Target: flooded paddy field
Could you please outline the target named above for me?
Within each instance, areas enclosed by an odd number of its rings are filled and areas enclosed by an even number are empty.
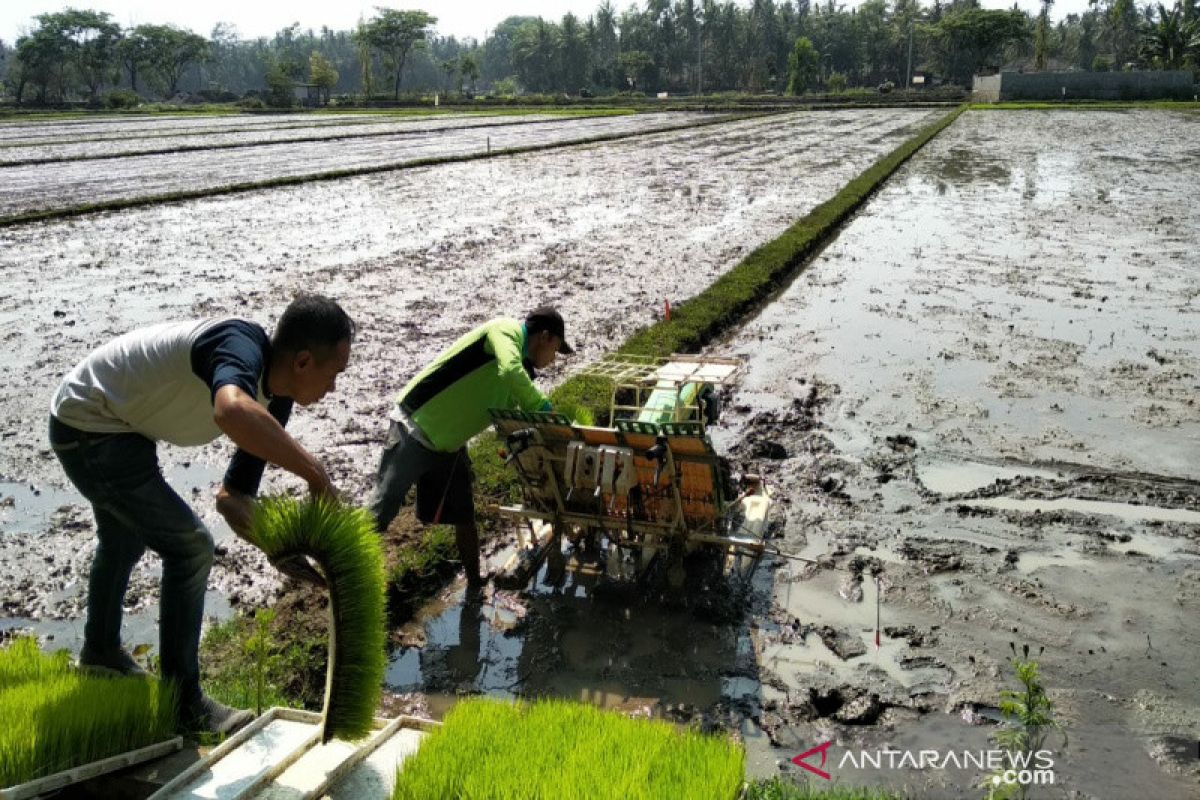
[[[456,337],[493,315],[521,315],[541,302],[557,302],[568,321],[580,364],[605,352],[661,312],[663,297],[677,302],[700,290],[761,242],[768,241],[939,112],[874,110],[776,116],[597,145],[389,173],[14,227],[0,231],[0,338],[5,348],[0,416],[0,525],[62,538],[49,545],[36,536],[0,536],[0,586],[20,586],[3,613],[10,618],[68,618],[78,613],[85,559],[61,555],[94,548],[89,515],[45,444],[46,409],[56,384],[75,362],[100,343],[133,327],[169,319],[242,314],[269,325],[297,290],[317,290],[337,297],[361,326],[351,363],[334,396],[295,416],[289,428],[330,466],[336,483],[358,502],[366,502],[393,398],[412,374]],[[260,557],[224,531],[204,489],[193,504],[220,540],[212,587],[236,601],[260,600],[274,590],[274,574]],[[160,449],[165,468],[208,469],[209,484],[218,481],[230,449],[219,445],[199,450]],[[269,470],[270,487],[288,483]],[[613,302],[615,287],[627,299]]]
[[[235,128],[239,129],[260,127],[264,129],[294,125],[304,126],[321,125],[337,126],[378,120],[377,115],[357,114],[337,114],[303,115],[291,113],[261,114],[247,114],[106,117],[99,119],[91,118],[0,121],[0,145],[21,144],[70,140],[83,138],[98,139],[117,138],[158,133],[184,133],[219,132]]]
[[[1200,169],[1197,118],[1165,112],[968,112],[899,171],[802,276],[726,345],[751,364],[717,440],[739,465],[766,464],[784,508],[779,549],[818,560],[777,564],[769,611],[753,636],[760,671],[761,737],[747,740],[762,772],[826,740],[846,748],[984,748],[1001,688],[1015,688],[1009,643],[1031,645],[1070,740],[1066,748],[1052,736],[1057,787],[1036,790],[1043,797],[1196,797],[1200,787],[1200,417],[1194,404],[1200,395],[1200,207],[1187,199]],[[971,772],[839,770],[843,782],[921,787],[930,796],[976,796]],[[883,590],[881,648],[874,647],[876,574]]]
[[[796,281],[714,351],[747,358],[747,376],[729,397],[714,443],[739,468],[763,472],[777,497],[772,546],[803,558],[764,561],[745,608],[733,614],[719,602],[686,609],[581,576],[565,587],[468,595],[456,584],[394,635],[388,686],[401,703],[439,713],[463,693],[550,694],[742,734],[754,776],[801,771],[788,760],[826,741],[839,783],[904,787],[924,797],[980,797],[979,770],[835,769],[846,750],[988,750],[1000,689],[1014,688],[1008,643],[1031,644],[1070,741],[1050,737],[1056,781],[1034,797],[1194,797],[1200,789],[1200,474],[1200,323],[1200,210],[1193,201],[1200,118],[1163,110],[1063,112],[967,112],[900,170]],[[11,355],[0,366],[0,515],[6,534],[0,542],[0,584],[25,581],[4,614],[23,623],[78,615],[78,584],[92,541],[89,519],[43,443],[45,404],[61,373],[99,341],[135,325],[174,317],[241,313],[267,322],[297,289],[316,288],[341,298],[363,328],[339,392],[295,418],[291,428],[325,460],[351,498],[365,501],[392,396],[424,361],[473,324],[546,301],[560,304],[580,355],[547,377],[551,383],[657,317],[663,298],[686,299],[939,113],[880,110],[787,115],[591,146],[183,203],[0,231],[0,337]],[[273,590],[268,566],[217,526],[211,506],[197,494],[195,508],[220,533],[213,601],[258,602]],[[217,479],[227,447],[162,451],[179,484]],[[152,603],[156,582],[150,565],[136,601]],[[489,560],[501,563],[506,542],[494,541]],[[269,489],[293,485],[270,471]]]
[[[0,215],[74,207],[86,204],[220,188],[234,184],[308,175],[327,171],[395,165],[427,159],[480,154],[507,148],[547,146],[592,138],[683,127],[715,115],[680,113],[664,113],[608,117],[557,119],[534,125],[510,122],[484,127],[433,128],[414,133],[399,131],[393,136],[282,143],[227,150],[203,150],[5,167],[0,164],[0,174],[8,190],[0,199]]]
[[[1009,644],[1029,645],[1069,738],[1050,737],[1055,785],[1034,787],[1032,797],[1194,798],[1200,790],[1200,628],[1200,418],[1190,410],[1200,382],[1199,276],[1192,260],[1200,242],[1200,211],[1181,201],[1195,119],[1167,113],[1025,114],[971,112],[904,166],[813,264],[765,310],[712,351],[747,358],[748,374],[731,395],[714,441],[738,469],[765,473],[778,500],[773,547],[802,558],[763,563],[744,614],[731,621],[707,603],[688,610],[577,576],[559,589],[539,581],[523,593],[490,591],[479,599],[454,586],[396,635],[389,688],[439,714],[462,693],[567,695],[617,709],[739,732],[748,747],[751,775],[806,774],[789,759],[827,741],[834,778],[842,784],[904,788],[920,797],[980,797],[980,769],[837,768],[845,753],[930,750],[972,754],[992,749],[1000,690],[1016,688]],[[1132,140],[1155,157],[1149,164],[1118,158]],[[1114,233],[1107,197],[1122,198],[1122,232]]]
[[[252,124],[244,126],[228,124],[216,127],[178,128],[162,131],[153,128],[79,134],[0,138],[0,165],[38,160],[115,157],[174,149],[243,146],[301,139],[333,139],[375,137],[393,133],[410,134],[466,128],[562,121],[562,115],[546,114],[528,114],[487,116],[483,114],[454,114],[450,115],[362,115],[358,117],[339,117],[330,122],[323,116],[311,116],[304,122],[292,117],[273,125]]]

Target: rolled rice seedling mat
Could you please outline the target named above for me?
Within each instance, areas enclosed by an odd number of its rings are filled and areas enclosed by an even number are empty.
[[[369,734],[379,700],[386,667],[385,638],[385,580],[381,544],[370,513],[322,498],[303,501],[281,497],[263,499],[257,506],[251,526],[251,538],[271,558],[300,555],[312,558],[320,567],[329,587],[330,635],[322,743],[336,737],[354,740]]]

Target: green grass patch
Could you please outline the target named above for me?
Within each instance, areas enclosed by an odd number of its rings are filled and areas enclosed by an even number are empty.
[[[329,586],[330,630],[329,663],[326,680],[324,742],[335,736],[352,740],[364,737],[370,731],[375,710],[378,705],[386,664],[385,643],[386,639],[383,555],[370,513],[320,498],[302,502],[283,497],[264,499],[257,504],[251,527],[251,538],[271,559],[302,554],[318,562]]]
[[[454,571],[453,565],[457,560],[457,548],[452,527],[440,525],[426,528],[418,545],[400,550],[396,563],[390,571],[389,582],[393,590],[404,597],[423,597],[437,590]]]
[[[319,709],[323,701],[324,684],[323,679],[328,649],[324,646],[327,630],[317,632],[271,621],[270,639],[262,658],[255,650],[255,640],[259,633],[255,617],[236,616],[207,629],[202,640],[202,681],[205,692],[220,702],[238,708],[254,709],[281,706]]]
[[[332,170],[304,175],[285,176],[259,181],[253,181],[197,190],[185,190],[155,195],[111,200],[60,208],[36,210],[0,217],[0,228],[29,223],[201,198],[361,176],[386,172],[464,162],[589,145],[732,122],[750,117],[763,115],[753,114],[723,116],[715,119],[691,120],[683,124],[646,131],[613,133],[567,141],[494,149],[490,151],[462,155],[440,156],[388,164]]]
[[[461,701],[447,716],[442,727],[426,737],[417,754],[406,761],[398,777],[392,800],[453,800],[457,798],[556,800],[563,798],[622,798],[626,800],[707,800],[734,800],[742,785],[744,768],[743,749],[731,739],[678,730],[669,723],[632,719],[583,704],[554,700],[511,704],[482,699]]]
[[[0,787],[14,786],[63,770],[172,738],[176,722],[175,697],[172,685],[147,678],[98,677],[74,670],[66,650],[50,655],[41,653],[34,639],[22,636],[0,651],[0,783]]]
[[[769,780],[755,782],[748,789],[743,800],[903,800],[910,796],[875,788],[849,787],[827,783],[818,787],[808,783],[794,783],[782,778],[774,778]]]

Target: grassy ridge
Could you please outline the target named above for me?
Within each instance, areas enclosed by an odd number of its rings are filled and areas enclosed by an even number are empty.
[[[61,208],[37,210],[0,217],[0,228],[29,223],[201,198],[361,176],[386,172],[470,161],[595,144],[732,122],[751,117],[765,116],[761,113],[725,116],[652,130],[606,134],[568,141],[494,149],[490,151],[461,155],[432,157],[410,161],[365,167],[346,168],[302,175],[278,177],[261,181],[251,181],[204,189],[170,192],[157,195],[110,200]]]
[[[11,786],[172,738],[176,724],[175,697],[172,686],[152,679],[96,677],[79,672],[71,666],[66,650],[49,656],[40,652],[34,638],[18,638],[0,652],[0,787]]]
[[[916,152],[960,115],[965,108],[959,107],[925,127],[848,183],[836,194],[789,227],[782,235],[751,252],[743,261],[719,278],[706,290],[672,309],[671,321],[662,321],[639,331],[616,350],[620,353],[649,356],[665,356],[675,352],[694,352],[743,319],[795,273],[802,264],[836,234],[838,227],[865,202],[876,189]],[[560,385],[551,396],[555,404],[569,404],[591,408],[598,420],[606,416],[610,387],[595,378],[572,378]]]
[[[393,800],[451,800],[455,798],[479,798],[535,800],[586,797],[632,800],[734,800],[743,782],[744,754],[740,746],[726,737],[707,736],[691,731],[681,732],[668,723],[633,719],[584,704],[550,699],[530,704],[475,699],[462,701],[448,714],[442,727],[430,734],[398,774]]]

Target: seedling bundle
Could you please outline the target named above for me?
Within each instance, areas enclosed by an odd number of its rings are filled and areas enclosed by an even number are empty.
[[[329,587],[331,624],[326,688],[323,741],[327,742],[332,738],[359,739],[370,733],[386,667],[384,573],[382,551],[372,518],[366,511],[321,498],[301,502],[288,498],[265,498],[258,506],[252,524],[251,537],[271,559],[295,554],[309,557],[318,563]]]

